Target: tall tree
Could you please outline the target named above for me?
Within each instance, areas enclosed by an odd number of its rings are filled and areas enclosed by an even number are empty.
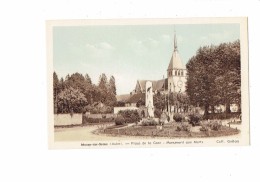
[[[57,97],[59,89],[59,80],[57,75],[56,72],[53,72],[53,97],[54,109],[54,113],[57,113]]]
[[[107,81],[107,76],[103,73],[102,73],[99,78],[99,85],[98,83],[99,88],[106,91],[107,89],[108,82]]]
[[[85,80],[87,84],[92,85],[92,82],[90,77],[87,73],[85,76]]]
[[[214,113],[214,106],[220,104],[226,105],[227,111],[225,112],[229,112],[230,103],[235,103],[240,104],[241,92],[240,88],[241,84],[240,64],[240,45],[239,41],[236,41],[232,43],[224,43],[217,46],[207,46],[203,47],[198,50],[196,55],[190,59],[187,65],[187,79],[186,90],[192,104],[196,106],[204,106],[205,110],[205,115],[207,115],[210,105]]]
[[[83,93],[81,93],[79,89],[75,89],[71,87],[67,88],[64,89],[64,90],[60,92],[57,98],[58,102],[58,112],[61,113],[71,113],[69,112],[81,113],[83,109],[87,104],[87,101]]]
[[[109,80],[109,91],[112,92],[115,96],[116,94],[116,87],[115,80],[114,76],[111,76]]]

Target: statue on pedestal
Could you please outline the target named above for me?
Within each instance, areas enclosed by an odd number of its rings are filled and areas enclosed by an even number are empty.
[[[153,92],[152,83],[151,81],[147,81],[146,84],[146,93],[145,106],[147,107],[148,115],[149,118],[153,118],[154,116],[154,112],[153,97]]]

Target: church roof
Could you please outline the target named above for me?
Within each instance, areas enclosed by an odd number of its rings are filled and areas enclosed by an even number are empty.
[[[176,34],[174,34],[174,50],[169,64],[168,69],[168,70],[175,69],[185,69],[185,68],[182,63],[182,61],[179,54],[177,46],[177,41]]]
[[[168,83],[168,79],[162,79],[160,80],[138,80],[138,82],[140,86],[142,92],[145,92],[145,85],[147,81],[151,81],[152,82],[153,90],[153,91],[158,90],[163,90],[164,88],[164,84],[166,88],[164,89],[167,89]]]
[[[117,102],[118,101],[126,102],[130,97],[130,94],[125,94],[121,95],[116,95]]]
[[[131,103],[137,103],[138,101],[143,99],[144,101],[145,97],[145,93],[138,93],[133,95],[129,98],[128,102]]]
[[[177,50],[173,52],[168,68],[168,70],[175,69],[185,69],[185,68],[182,63],[180,56]]]

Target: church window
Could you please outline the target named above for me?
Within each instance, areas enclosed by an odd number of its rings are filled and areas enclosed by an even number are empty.
[[[175,75],[177,76],[177,71],[175,71]]]
[[[181,76],[183,76],[183,71],[181,71]]]

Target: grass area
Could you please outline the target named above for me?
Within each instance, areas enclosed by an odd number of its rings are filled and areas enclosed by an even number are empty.
[[[156,126],[137,126],[125,127],[121,129],[119,128],[106,128],[106,129],[102,131],[106,134],[115,135],[137,136],[141,136],[162,137],[179,138],[192,137],[216,137],[234,135],[239,133],[240,131],[236,129],[225,126],[221,126],[221,128],[217,131],[212,130],[208,131],[200,131],[196,132],[188,131],[176,131],[177,129],[177,125],[168,125],[163,127],[163,129],[159,129],[158,130]]]

